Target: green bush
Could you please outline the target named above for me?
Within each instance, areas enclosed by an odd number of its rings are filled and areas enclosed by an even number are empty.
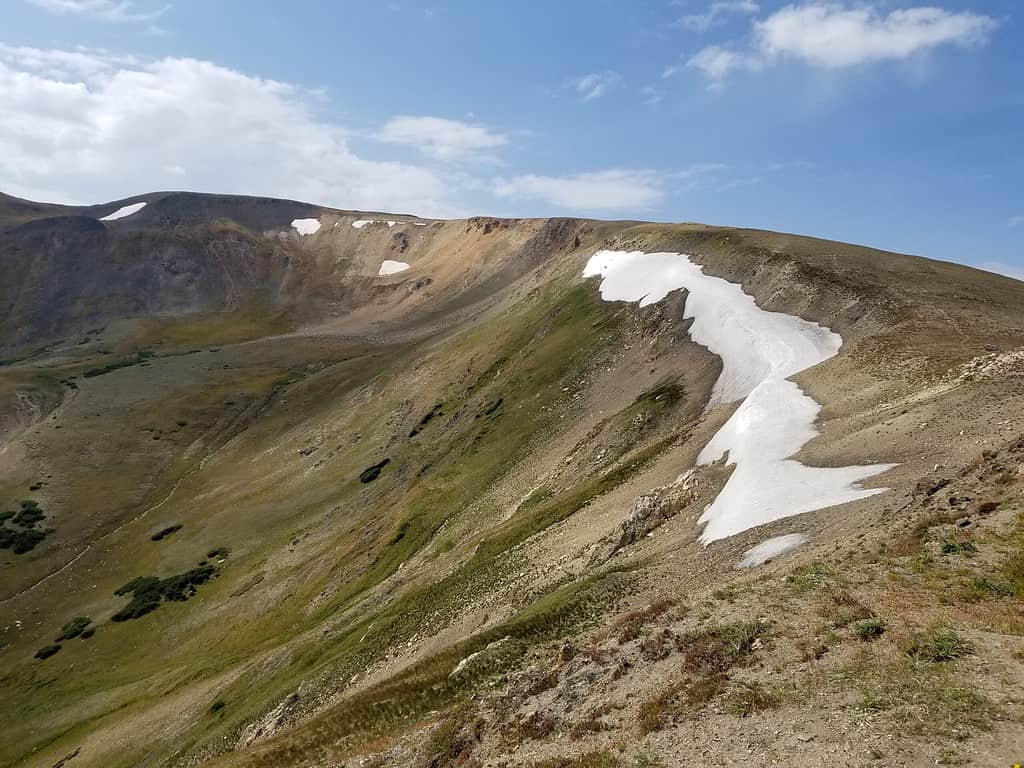
[[[62,646],[58,644],[50,644],[52,645],[47,645],[39,649],[35,654],[35,658],[42,660],[51,657],[60,651]]]
[[[906,650],[908,655],[918,660],[937,663],[952,661],[974,652],[970,643],[961,638],[956,631],[950,628],[941,628],[925,633],[915,634]]]
[[[942,547],[942,554],[974,554],[978,552],[977,547],[971,541],[963,540],[965,541],[945,542]]]
[[[157,609],[163,601],[185,601],[195,594],[198,586],[206,583],[213,578],[217,571],[213,565],[205,565],[193,569],[187,572],[162,579],[155,577],[139,577],[127,583],[114,592],[116,596],[133,595],[130,603],[111,617],[113,621],[120,622],[138,618]]]
[[[175,533],[183,528],[183,524],[175,524],[164,528],[151,536],[151,540],[155,542],[160,541]]]
[[[376,480],[379,476],[384,467],[390,464],[390,458],[385,458],[384,460],[364,470],[360,475],[360,483],[367,484]]]
[[[61,630],[61,634],[54,640],[58,643],[62,641],[72,639],[81,635],[91,623],[91,619],[87,617],[76,617],[64,625]]]
[[[873,616],[853,622],[853,627],[854,631],[862,640],[869,641],[876,639],[882,635],[885,631],[885,623],[881,618],[874,616]]]

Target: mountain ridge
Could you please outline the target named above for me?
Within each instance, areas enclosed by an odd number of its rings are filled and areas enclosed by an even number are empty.
[[[15,765],[459,765],[674,765],[691,753],[718,764],[747,757],[799,767],[818,764],[843,744],[923,767],[949,750],[980,762],[1004,759],[1024,728],[1020,705],[993,682],[1019,674],[1011,659],[1024,633],[1014,563],[1024,480],[1024,283],[967,267],[808,237],[726,227],[566,218],[430,220],[236,196],[154,193],[74,210],[0,197],[0,509],[13,508],[2,528],[31,550],[0,549],[1,721],[9,724],[0,763]],[[791,459],[809,467],[894,464],[866,486],[889,488],[882,494],[749,528],[704,547],[699,520],[733,473],[728,459],[698,466],[698,456],[739,405],[710,402],[723,360],[691,338],[685,289],[649,305],[605,300],[585,265],[600,250],[686,254],[703,274],[738,286],[761,308],[823,325],[843,337],[839,353],[790,379],[821,406],[813,437]],[[920,662],[909,650],[948,630],[974,650],[962,658]],[[742,571],[736,566],[751,550],[784,536],[803,543]],[[112,222],[98,220],[141,201],[145,208]],[[397,274],[378,274],[385,259],[409,265]],[[304,235],[291,222],[308,217],[320,226]]]

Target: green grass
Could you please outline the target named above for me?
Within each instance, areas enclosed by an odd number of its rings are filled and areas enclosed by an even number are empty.
[[[503,624],[468,638],[410,667],[384,682],[349,698],[288,734],[286,738],[257,749],[250,758],[253,765],[278,765],[284,755],[314,758],[330,747],[352,743],[354,738],[386,734],[432,711],[455,706],[470,692],[480,689],[484,682],[512,668],[532,645],[561,637],[597,617],[612,596],[621,593],[631,579],[622,571],[612,571],[560,586],[533,601]],[[465,673],[452,677],[451,673],[460,660],[505,637],[511,639],[502,644],[502,652],[470,666]],[[346,635],[348,653],[358,654],[360,644],[367,642],[366,625],[361,625]],[[395,615],[403,624],[410,619],[402,604]],[[376,625],[383,620],[379,617],[372,622]]]
[[[865,656],[839,672],[836,679],[860,690],[860,707],[867,711],[884,714],[903,734],[917,736],[966,737],[979,730],[988,730],[996,713],[994,706],[971,685],[957,670],[955,665],[923,663],[911,658],[884,663]]]
[[[919,661],[938,663],[953,661],[974,652],[973,646],[965,640],[953,629],[940,627],[926,632],[913,635],[906,649],[907,655]]]

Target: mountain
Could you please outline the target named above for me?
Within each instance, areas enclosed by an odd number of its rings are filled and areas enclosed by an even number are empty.
[[[0,512],[0,718],[2,766],[463,766],[820,765],[840,759],[858,765],[1011,764],[1024,737],[1024,283],[967,267],[795,235],[705,225],[554,219],[427,220],[407,215],[332,209],[291,201],[164,191],[90,207],[56,206],[0,196]]]

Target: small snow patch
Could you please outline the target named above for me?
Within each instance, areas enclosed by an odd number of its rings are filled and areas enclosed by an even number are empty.
[[[361,229],[377,222],[374,220],[358,220],[352,223],[352,227],[356,229]]]
[[[737,569],[749,568],[761,565],[773,559],[796,549],[806,543],[810,539],[804,534],[798,533],[796,534],[789,534],[771,538],[753,547],[745,552],[743,557],[737,565]]]
[[[379,276],[386,276],[402,272],[409,269],[410,265],[408,263],[390,260],[384,260],[377,275]]]
[[[148,204],[145,202],[139,202],[121,208],[109,215],[98,219],[101,221],[113,221],[133,215],[143,209]]]
[[[302,236],[312,235],[319,231],[321,227],[320,219],[306,218],[304,219],[296,219],[291,222],[291,226]]]

